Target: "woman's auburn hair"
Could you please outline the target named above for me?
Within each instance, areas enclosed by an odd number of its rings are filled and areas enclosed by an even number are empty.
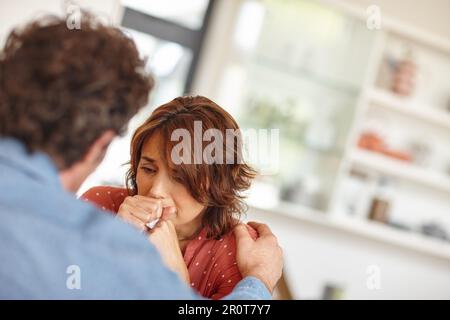
[[[247,208],[242,193],[249,188],[257,172],[241,160],[242,140],[241,134],[233,136],[233,150],[226,150],[226,139],[221,142],[224,151],[232,153],[234,162],[230,164],[225,162],[208,164],[203,161],[198,165],[192,160],[190,165],[185,163],[177,164],[173,163],[171,156],[174,146],[180,142],[171,140],[172,132],[177,129],[186,129],[190,134],[193,146],[195,138],[203,140],[202,137],[196,137],[194,133],[194,122],[201,121],[202,127],[202,134],[209,129],[217,129],[226,138],[226,129],[239,130],[237,123],[230,114],[208,98],[200,96],[191,97],[187,96],[177,98],[155,109],[151,115],[135,132],[132,138],[130,152],[131,156],[129,169],[127,173],[126,184],[129,194],[134,195],[138,193],[136,177],[143,146],[152,136],[159,135],[161,157],[167,166],[170,175],[173,180],[183,185],[194,199],[205,206],[202,223],[207,232],[207,237],[211,239],[217,239],[231,231]],[[202,145],[202,149],[211,142],[196,141]]]

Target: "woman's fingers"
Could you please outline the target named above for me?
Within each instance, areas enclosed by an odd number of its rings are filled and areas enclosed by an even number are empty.
[[[155,199],[137,195],[125,198],[125,199],[118,211],[118,215],[125,220],[134,225],[140,230],[148,231],[149,229],[148,224],[159,219],[158,224],[150,229],[153,229],[159,226],[163,226],[166,233],[168,229],[168,225],[165,223],[161,225],[162,222],[176,213],[176,208],[172,206],[163,208],[163,201],[159,199]]]
[[[162,201],[158,199],[154,199],[138,195],[136,195],[130,199],[135,206],[140,208],[151,215],[151,220],[157,219],[161,217],[162,211]]]
[[[174,217],[176,214],[176,208],[173,206],[169,206],[162,209],[161,219],[166,220],[167,220]]]
[[[131,214],[140,219],[144,222],[149,222],[156,219],[161,215],[160,212],[161,211],[159,202],[157,200],[151,201],[143,201],[142,199],[136,197],[127,197],[123,204],[126,205],[126,208]]]
[[[141,231],[147,231],[147,228],[145,223],[139,219],[132,215],[128,213],[124,213],[126,214],[119,216],[128,223],[132,224],[134,227]]]
[[[176,235],[176,232],[175,227],[172,221],[171,220],[167,220],[165,221],[167,226],[167,227],[172,234]]]
[[[150,234],[157,232],[166,234],[168,236],[173,236],[174,239],[176,239],[176,231],[172,221],[168,220],[161,220],[163,219],[159,220],[157,224],[150,230]]]
[[[148,223],[148,219],[152,216],[149,214],[144,212],[141,208],[134,206],[132,202],[128,200],[121,205],[118,211],[117,216],[124,220],[126,222],[131,224],[141,231],[148,231],[146,224]]]
[[[130,214],[144,223],[147,223],[153,220],[153,215],[144,211],[142,208],[133,206],[129,206],[128,209],[128,213]]]
[[[167,230],[167,221],[160,219],[162,220],[159,220],[157,224],[154,226],[153,230],[155,230],[155,231],[159,229],[161,231],[163,231]]]
[[[133,215],[133,216],[137,218],[143,222],[148,222],[152,215],[136,205],[134,202],[134,200],[130,199],[127,198],[122,204],[119,209],[118,214],[118,215],[123,216],[127,214]]]

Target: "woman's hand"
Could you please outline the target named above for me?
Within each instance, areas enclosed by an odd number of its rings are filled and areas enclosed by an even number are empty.
[[[148,231],[148,227],[146,225],[150,222],[161,217],[163,209],[161,200],[142,196],[138,195],[125,197],[125,199],[119,208],[117,215],[118,216],[127,222],[133,225],[141,231]]]
[[[179,244],[178,239],[174,225],[170,220],[161,220],[154,228],[150,230],[149,240],[157,249],[167,267],[178,274],[188,285],[190,281],[189,275]]]

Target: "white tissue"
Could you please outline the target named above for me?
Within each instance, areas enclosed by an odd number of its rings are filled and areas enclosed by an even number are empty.
[[[159,219],[155,219],[155,220],[148,222],[146,225],[148,228],[153,229],[157,223],[158,223]]]

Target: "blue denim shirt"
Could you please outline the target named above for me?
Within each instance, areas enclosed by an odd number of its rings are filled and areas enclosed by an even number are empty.
[[[23,145],[16,140],[7,138],[0,138],[0,299],[197,299],[201,298],[183,283],[177,275],[163,266],[162,261],[156,250],[145,237],[130,226],[84,202],[76,199],[74,195],[63,190],[56,167],[47,155],[39,152],[31,154],[27,153]],[[261,281],[252,277],[247,277],[238,284],[227,299],[270,299],[270,294]]]

